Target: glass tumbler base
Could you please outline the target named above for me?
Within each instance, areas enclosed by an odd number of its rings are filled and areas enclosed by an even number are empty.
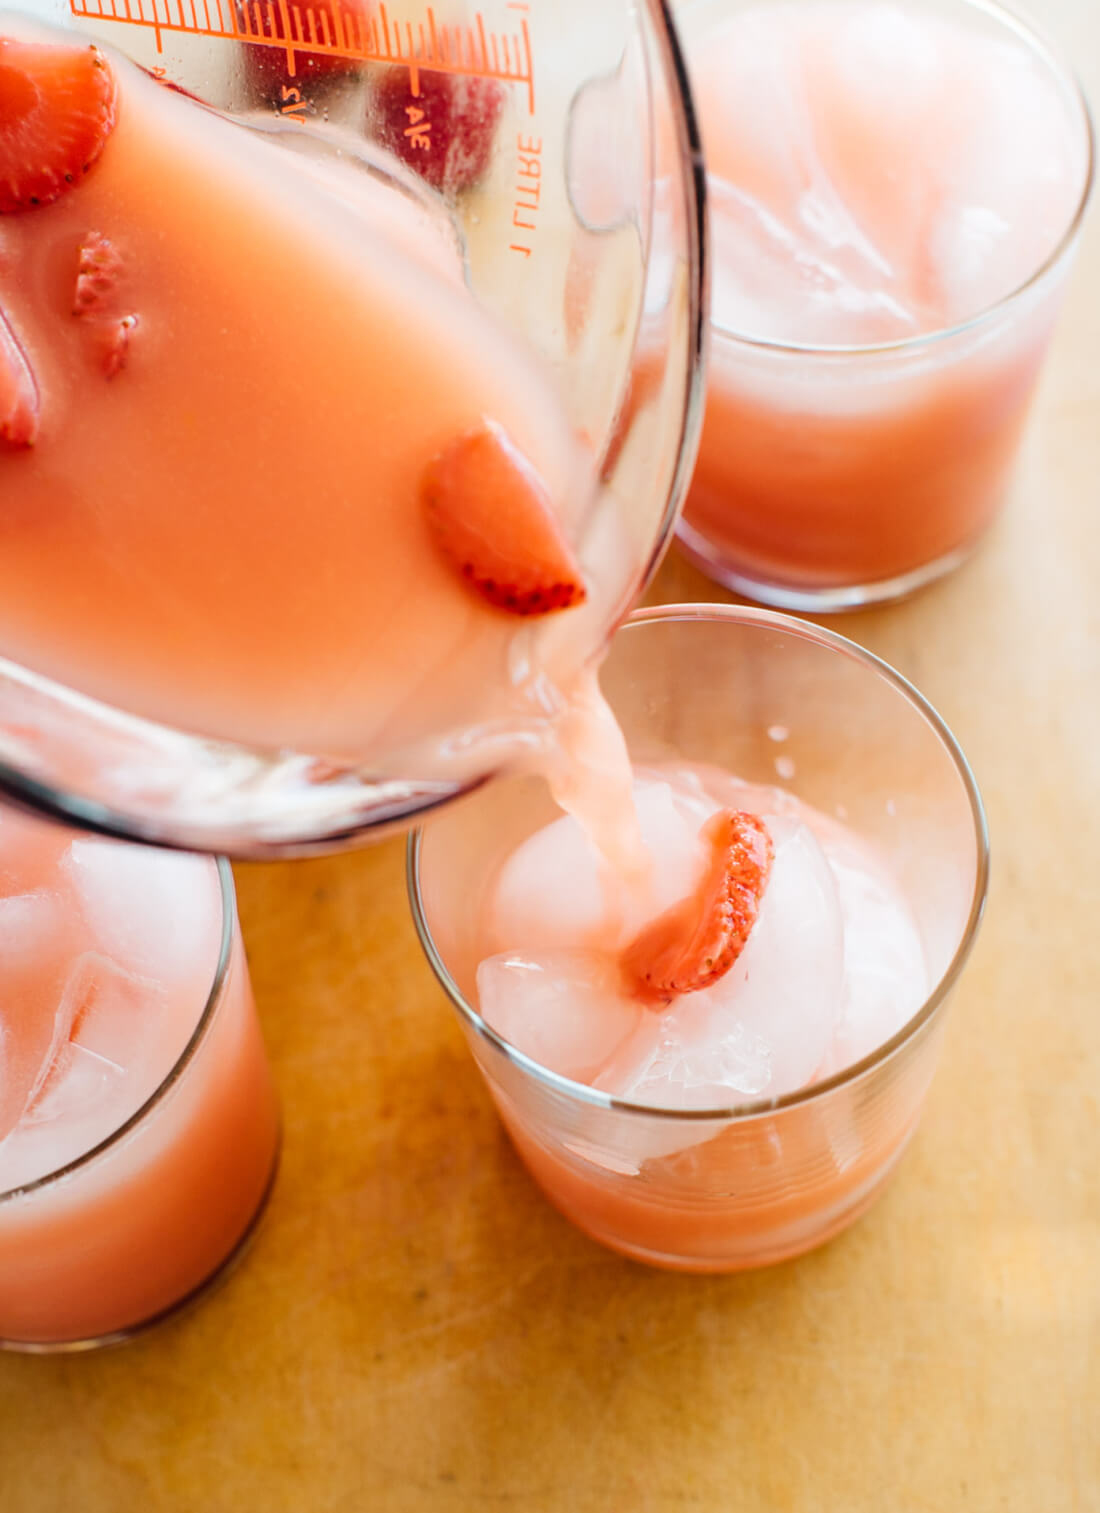
[[[685,558],[719,585],[742,597],[770,607],[805,614],[829,614],[845,612],[902,600],[954,571],[969,558],[978,543],[971,541],[930,563],[894,577],[856,585],[813,585],[770,578],[730,561],[692,526],[681,520],[678,527],[678,544]]]

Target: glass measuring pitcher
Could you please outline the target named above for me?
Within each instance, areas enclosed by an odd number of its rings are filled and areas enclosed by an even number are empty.
[[[118,89],[111,135],[49,204],[26,200],[0,219],[0,354],[34,400],[34,423],[0,429],[0,786],[8,795],[88,828],[241,856],[268,856],[348,844],[448,800],[508,764],[554,718],[555,686],[594,658],[642,589],[671,530],[693,462],[700,403],[703,290],[702,172],[684,74],[667,8],[660,0],[398,3],[346,0],[27,0],[0,22],[0,34],[26,46],[92,43]],[[449,479],[472,434],[499,442],[523,477],[536,476],[567,539],[576,580],[535,585],[573,607],[528,616],[530,597],[440,544],[423,479]],[[481,498],[495,486],[474,468]]]

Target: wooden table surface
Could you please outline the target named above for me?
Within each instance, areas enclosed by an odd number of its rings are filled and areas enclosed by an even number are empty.
[[[922,1128],[885,1198],[855,1229],[812,1256],[762,1273],[712,1279],[674,1278],[615,1258],[570,1229],[538,1196],[503,1138],[448,1009],[419,954],[405,902],[401,841],[339,859],[239,870],[241,908],[259,1005],[285,1102],[285,1157],[271,1209],[245,1264],[203,1308],[124,1349],[81,1358],[0,1358],[0,1513],[450,1513],[512,1506],[533,1513],[796,1512],[801,1513],[1089,1513],[1100,1508],[1100,363],[1100,220],[1087,237],[1009,511],[979,554],[957,575],[906,605],[843,619],[840,628],[899,666],[939,706],[967,749],[986,797],[995,847],[988,921],[953,1006],[943,1060]],[[1095,0],[1043,0],[1044,15],[1100,99],[1100,7]],[[656,585],[663,599],[718,598],[704,579],[672,556]]]

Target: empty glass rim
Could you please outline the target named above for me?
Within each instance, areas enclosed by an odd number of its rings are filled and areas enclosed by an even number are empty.
[[[464,1021],[513,1065],[551,1090],[574,1101],[635,1116],[697,1123],[742,1121],[809,1104],[864,1077],[899,1054],[935,1016],[954,988],[973,946],[985,907],[989,877],[989,840],[986,816],[974,774],[951,730],[928,700],[903,676],[883,660],[840,634],[787,615],[747,606],[702,603],[666,605],[635,611],[618,632],[661,623],[716,622],[778,631],[844,655],[885,680],[927,721],[947,752],[966,792],[974,827],[977,854],[973,892],[968,917],[952,959],[923,1004],[891,1038],[857,1062],[828,1077],[778,1097],[750,1100],[710,1109],[678,1110],[630,1102],[553,1072],[505,1041],[465,998],[436,947],[424,910],[421,885],[422,826],[411,832],[407,845],[406,878],[413,920],[420,944],[440,985]]]
[[[149,1096],[125,1122],[86,1152],[40,1177],[0,1193],[0,1204],[29,1196],[75,1174],[124,1140],[128,1134],[144,1121],[170,1092],[179,1080],[205,1040],[222,995],[231,959],[236,912],[234,883],[229,862],[223,857],[213,858],[217,868],[222,916],[218,957],[211,986],[196,1025],[171,1069]]]
[[[1073,214],[1051,251],[1024,281],[989,305],[952,325],[887,342],[863,344],[804,344],[755,336],[731,329],[711,319],[713,338],[765,352],[784,353],[812,358],[906,354],[975,331],[1012,307],[1056,269],[1071,252],[1082,226],[1096,178],[1096,133],[1092,113],[1079,75],[1061,50],[1034,21],[998,0],[958,0],[961,4],[990,16],[1016,35],[1054,73],[1079,115],[1084,138],[1085,159],[1082,189]],[[678,10],[685,48],[690,31],[686,18],[714,0],[687,0]]]

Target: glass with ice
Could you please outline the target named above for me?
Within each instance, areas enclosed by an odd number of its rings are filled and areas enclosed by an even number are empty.
[[[1070,69],[1025,23],[990,0],[689,0],[678,11],[707,158],[712,245],[711,362],[703,440],[681,530],[682,542],[702,568],[729,587],[777,607],[826,611],[900,596],[958,565],[993,519],[1002,502],[1074,253],[1093,177],[1093,139],[1087,107]]]
[[[908,684],[875,658],[829,632],[761,611],[684,605],[637,614],[614,641],[602,680],[629,747],[643,858],[609,864],[574,817],[562,814],[535,780],[498,783],[427,826],[410,844],[410,886],[419,932],[519,1153],[552,1202],[592,1237],[640,1260],[684,1270],[719,1271],[764,1264],[804,1251],[844,1228],[873,1201],[916,1127],[937,1057],[946,1001],[974,939],[986,893],[987,849],[982,805],[965,761],[944,724]]]
[[[273,1180],[278,1148],[277,1106],[254,1008],[227,864],[125,845],[33,820],[7,808],[0,810],[0,1346],[36,1350],[83,1347],[124,1337],[193,1297],[221,1272],[249,1235]]]
[[[344,843],[445,800],[552,735],[556,712],[641,588],[669,532],[691,468],[699,392],[701,221],[694,143],[671,24],[661,0],[511,6],[503,0],[252,6],[219,0],[190,11],[155,0],[27,0],[0,22],[0,784],[74,822],[210,851],[263,854]],[[656,121],[671,123],[677,145],[662,188],[674,214],[653,219],[651,151]],[[664,354],[657,381],[635,382],[636,353],[654,341]]]

